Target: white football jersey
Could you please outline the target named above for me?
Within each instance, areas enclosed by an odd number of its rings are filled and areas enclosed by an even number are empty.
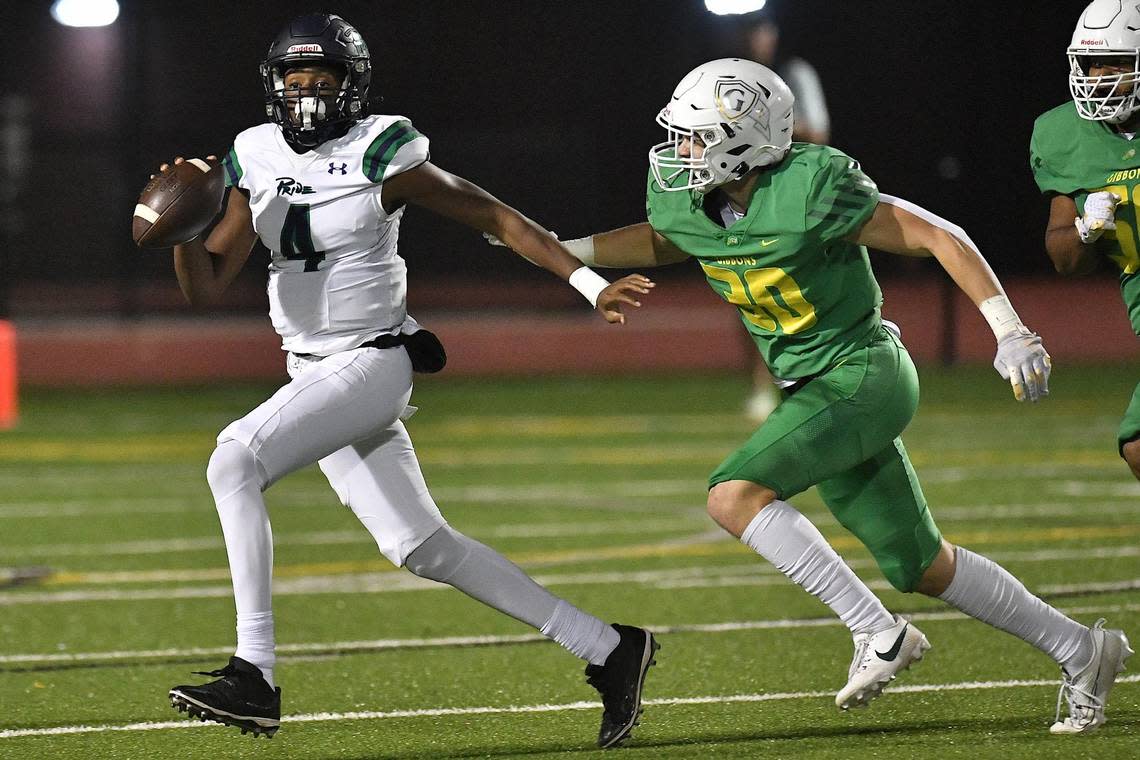
[[[406,265],[397,253],[398,230],[403,208],[387,214],[380,201],[383,181],[428,160],[429,142],[403,116],[371,115],[354,124],[345,135],[298,155],[286,142],[277,124],[263,124],[240,132],[224,161],[227,185],[247,191],[255,229],[263,244],[272,252],[268,284],[271,319],[286,351],[324,356],[353,348],[379,335],[398,333],[409,319],[406,312]]]

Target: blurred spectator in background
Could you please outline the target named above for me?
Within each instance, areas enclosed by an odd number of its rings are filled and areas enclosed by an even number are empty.
[[[779,28],[770,16],[757,16],[749,21],[745,29],[746,42],[750,59],[762,64],[775,71],[790,88],[795,98],[793,136],[794,141],[826,144],[830,137],[830,119],[822,87],[817,73],[813,66],[804,59],[786,54],[779,49]]]
[[[747,57],[772,69],[785,81],[795,97],[793,135],[793,141],[826,144],[831,136],[829,115],[821,83],[814,67],[804,59],[789,55],[779,48],[779,27],[769,15],[757,15],[748,18],[744,27],[744,39],[747,51]],[[751,420],[758,423],[764,421],[779,402],[779,392],[773,383],[768,370],[750,342],[747,349],[753,360],[753,390],[746,404],[746,413]]]

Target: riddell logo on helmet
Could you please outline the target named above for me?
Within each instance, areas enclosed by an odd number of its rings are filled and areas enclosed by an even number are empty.
[[[1104,46],[1107,44],[1105,40],[1101,39],[1082,39],[1080,42],[1081,45],[1092,46]]]
[[[297,45],[292,45],[286,50],[286,54],[305,53],[323,53],[323,48],[318,44],[295,44]]]

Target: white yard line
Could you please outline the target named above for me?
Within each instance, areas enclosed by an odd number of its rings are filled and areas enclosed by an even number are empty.
[[[672,496],[691,496],[698,504],[703,501],[704,483],[700,478],[679,479],[642,479],[604,483],[595,481],[560,484],[487,484],[471,486],[441,486],[430,489],[439,502],[491,503],[587,501],[591,499],[620,496],[635,499],[648,499]],[[1113,504],[1128,505],[1122,498],[1140,496],[1140,485],[1128,481],[1090,482],[1073,480],[1075,474],[1093,469],[1118,471],[1123,464],[1109,463],[1102,467],[1086,464],[1070,467],[1044,463],[1038,464],[982,465],[947,467],[919,467],[919,479],[926,483],[957,483],[992,479],[1009,480],[1024,477],[1060,481],[1045,485],[1051,492],[1073,497],[1096,498],[1114,497]],[[161,514],[201,509],[209,512],[208,496],[203,490],[203,500],[144,497],[123,497],[94,503],[90,501],[41,499],[0,502],[0,519],[58,518],[79,516],[150,513]],[[335,508],[335,498],[330,491],[308,495],[286,491],[280,494],[270,492],[269,501],[289,506],[326,505]],[[939,507],[936,503],[933,508],[936,515],[952,507]],[[540,462],[548,464],[549,458],[544,455]]]
[[[10,503],[0,505],[0,519],[64,518],[100,515],[135,514],[166,514],[192,511],[195,507],[185,499],[141,498],[135,499],[124,498],[105,501],[41,500]]]
[[[499,538],[540,538],[585,535],[628,535],[666,533],[707,528],[711,525],[700,505],[689,508],[690,518],[679,517],[679,513],[671,511],[669,520],[617,520],[613,522],[566,522],[501,525],[485,528],[475,527],[465,531],[476,537]],[[220,535],[187,538],[138,540],[100,543],[66,543],[0,547],[0,561],[91,556],[128,556],[196,552],[220,549],[224,546]],[[1067,502],[1052,504],[997,504],[985,506],[943,506],[932,510],[938,523],[971,522],[978,520],[1019,520],[1029,517],[1077,517],[1088,513],[1088,506]],[[352,530],[285,533],[274,535],[275,546],[289,546],[370,544],[370,540],[364,530]],[[1098,514],[1140,514],[1140,500],[1104,500],[1097,504]],[[528,501],[558,503],[574,507],[575,496],[540,493],[524,499]],[[804,513],[813,522],[826,525],[832,518],[828,512],[816,509]],[[516,496],[508,498],[487,500],[490,504],[522,499]],[[612,496],[604,497],[608,504],[614,502]],[[163,509],[167,511],[185,511],[181,508]],[[583,496],[578,500],[601,498]],[[457,501],[476,501],[472,499],[453,499]]]
[[[1134,482],[1110,482],[1064,480],[1048,484],[1048,489],[1053,492],[1076,497],[1140,497],[1140,483]]]
[[[546,641],[544,635],[528,634],[362,640],[349,641],[281,643],[275,648],[278,654],[285,655],[401,649],[436,648],[514,644]],[[65,652],[0,655],[0,664],[52,664],[202,657],[232,654],[234,648],[230,646],[69,653]],[[739,631],[803,629],[842,626],[841,621],[833,616],[823,618],[750,620],[706,623],[646,625],[657,634],[695,633],[722,633]],[[1125,604],[1076,606],[1061,609],[1068,615],[1086,615],[1112,613],[1140,612],[1140,603]],[[906,617],[913,621],[966,621],[971,619],[956,610],[909,613]]]
[[[67,543],[6,547],[0,550],[0,562],[15,559],[96,556],[128,556],[206,551],[225,548],[220,534],[190,538],[137,540],[101,543]],[[634,535],[676,532],[703,528],[708,521],[695,517],[691,519],[679,519],[647,521],[620,521],[600,523],[563,522],[504,525],[472,529],[466,532],[474,536],[496,538],[552,538],[583,535]],[[366,546],[374,543],[364,528],[358,527],[353,530],[274,533],[274,546],[359,545]]]
[[[186,586],[136,589],[114,588],[37,591],[21,590],[0,592],[0,607],[30,604],[55,604],[94,601],[139,601],[200,598],[225,598],[232,594],[228,568],[217,567],[200,569],[91,572],[82,574],[73,583],[110,584],[173,583],[228,581],[220,585]],[[534,574],[535,579],[544,585],[588,585],[618,583],[639,583],[659,589],[780,585],[789,582],[766,563],[750,560],[723,565],[679,567],[659,570]],[[273,591],[278,595],[313,595],[343,593],[387,593],[440,590],[450,587],[395,570],[370,572],[368,560],[342,568],[317,564],[303,575],[288,576],[289,567],[279,568]],[[1140,547],[1128,545],[1115,547],[993,552],[989,556],[998,562],[1042,562],[1132,557],[1140,556]],[[1038,593],[1090,593],[1134,590],[1140,583],[1140,579],[1117,579],[1103,582],[1036,587]],[[873,560],[853,559],[847,563],[855,569],[874,568]],[[872,588],[886,589],[890,586],[879,578],[868,581]],[[520,562],[523,567],[541,566],[550,562],[536,560]],[[295,572],[306,566],[293,566]]]
[[[339,722],[353,720],[379,720],[408,718],[503,714],[547,713],[598,709],[601,703],[585,701],[571,703],[509,706],[485,706],[379,711],[327,712],[283,716],[284,723],[318,722]],[[79,725],[32,729],[12,729],[0,731],[0,739],[41,736],[114,732],[131,732],[206,727],[224,728],[218,724],[208,724],[187,720],[177,721],[149,722],[115,725]],[[803,691],[796,692],[739,694],[649,699],[643,702],[644,706],[661,707],[733,703],[748,703],[830,698],[835,694],[831,691]],[[1056,687],[1057,680],[1027,680],[979,681],[933,684],[896,685],[890,688],[889,693],[898,695],[954,691],[990,690],[1020,688]],[[1118,684],[1139,682],[1140,675],[1129,675],[1117,679]]]

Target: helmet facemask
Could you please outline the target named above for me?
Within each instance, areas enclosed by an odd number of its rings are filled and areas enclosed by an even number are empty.
[[[1119,124],[1125,122],[1140,110],[1140,50],[1094,50],[1070,48],[1068,52],[1070,67],[1069,81],[1070,91],[1080,117],[1088,120]],[[1088,76],[1096,58],[1128,59],[1132,62],[1131,71],[1099,76]]]
[[[702,127],[684,128],[672,125],[667,119],[666,111],[662,111],[656,118],[657,123],[666,130],[668,139],[653,146],[650,151],[650,163],[657,183],[666,191],[694,189],[704,193],[716,180],[709,161],[710,150],[714,151],[725,140],[725,131],[718,125],[707,125]],[[692,157],[693,146],[699,143],[704,148],[700,157]],[[690,143],[689,156],[682,156],[681,146],[686,140]],[[685,171],[689,172],[689,180],[684,184],[674,184]]]
[[[266,89],[266,112],[282,129],[287,140],[300,146],[312,148],[343,132],[348,125],[362,117],[364,108],[354,72],[354,66],[347,63],[331,61],[326,58],[306,59],[263,64],[262,71]],[[326,89],[286,89],[285,77],[289,70],[312,66],[337,71],[342,81],[338,90]],[[358,61],[357,65],[366,65]]]

